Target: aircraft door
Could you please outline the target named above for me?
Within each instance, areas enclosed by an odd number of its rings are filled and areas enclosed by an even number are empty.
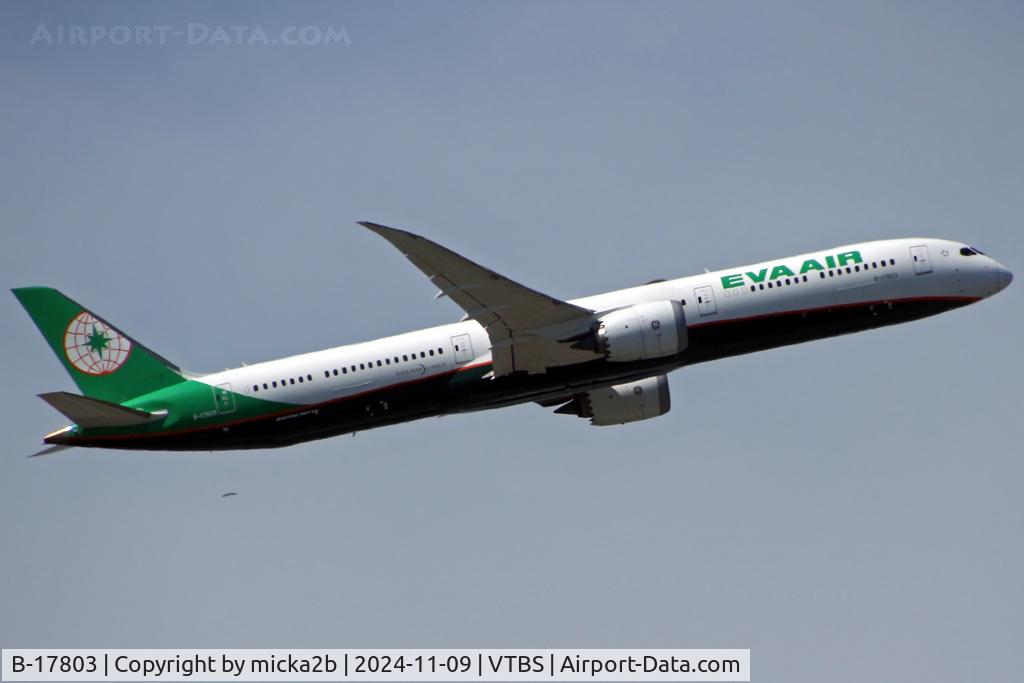
[[[214,402],[217,412],[220,414],[233,412],[235,409],[234,395],[231,389],[230,383],[225,383],[213,387]]]
[[[455,364],[459,364],[469,362],[474,358],[474,354],[469,333],[452,337],[451,341],[454,353]]]
[[[711,286],[706,285],[694,288],[694,296],[696,300],[699,314],[702,316],[713,314],[717,312],[717,309],[714,296],[713,291]]]
[[[932,268],[927,245],[916,246],[910,247],[910,251],[916,276],[932,272]]]

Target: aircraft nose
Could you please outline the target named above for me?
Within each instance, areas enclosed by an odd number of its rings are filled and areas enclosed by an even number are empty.
[[[1007,287],[1013,281],[1013,273],[1001,265],[997,265],[997,290],[1001,291]]]

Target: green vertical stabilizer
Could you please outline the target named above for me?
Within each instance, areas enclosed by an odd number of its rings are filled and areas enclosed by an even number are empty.
[[[119,403],[165,387],[186,381],[178,367],[123,333],[105,320],[53,288],[43,287],[26,287],[12,290],[74,381],[85,396]]]

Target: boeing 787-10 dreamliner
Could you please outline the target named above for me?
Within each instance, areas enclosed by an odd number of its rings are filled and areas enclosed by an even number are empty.
[[[172,450],[210,450],[278,447],[433,416],[534,402],[560,413],[587,418],[592,425],[615,425],[657,417],[670,409],[667,373],[686,365],[923,318],[985,299],[1008,286],[1013,275],[995,260],[968,245],[942,239],[918,238],[866,242],[564,301],[519,284],[419,235],[369,222],[361,224],[390,242],[466,313],[459,322],[203,375],[184,371],[53,288],[30,287],[13,290],[83,394],[57,391],[40,396],[74,423],[43,437],[53,448],[71,446]]]

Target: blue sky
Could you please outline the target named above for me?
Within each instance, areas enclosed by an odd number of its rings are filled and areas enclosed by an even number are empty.
[[[55,285],[185,368],[208,371],[451,321],[462,314],[383,241],[354,224],[363,218],[413,229],[541,291],[569,297],[868,239],[926,234],[974,243],[1019,273],[1023,249],[1022,7],[1015,3],[219,3],[5,3],[0,7],[1,272],[8,286]],[[432,420],[276,451],[224,454],[71,453],[43,460],[23,459],[61,419],[34,394],[73,387],[12,296],[3,303],[6,381],[0,423],[8,437],[0,464],[1,644],[6,647],[179,646],[750,647],[756,676],[776,680],[862,680],[865,664],[893,679],[955,680],[1004,674],[1019,637],[1022,506],[1019,414],[1021,303],[1017,286],[990,301],[918,323],[693,367],[672,375],[673,412],[652,422],[601,430],[534,406]],[[39,25],[258,26],[272,36],[289,26],[344,27],[351,43],[332,45],[30,45]]]

